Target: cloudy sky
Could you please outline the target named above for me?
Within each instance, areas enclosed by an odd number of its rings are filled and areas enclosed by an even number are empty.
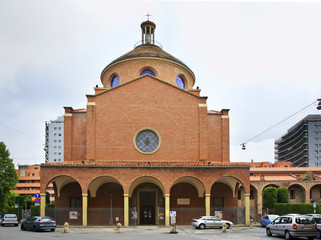
[[[321,97],[321,2],[255,2],[179,1],[157,1],[57,0],[53,1],[43,0],[0,0],[0,141],[4,141],[9,149],[15,164],[36,164],[44,162],[45,122],[56,118],[64,114],[64,106],[82,108],[86,106],[86,94],[92,94],[94,85],[103,86],[100,82],[100,73],[106,65],[119,56],[133,49],[136,42],[141,41],[140,23],[146,20],[146,13],[152,14],[150,20],[156,23],[156,40],[162,44],[164,50],[180,59],[192,69],[196,76],[196,85],[202,89],[201,95],[208,96],[208,109],[215,110],[230,109],[230,127],[231,161],[265,161],[274,162],[274,140],[279,138],[294,124],[309,114],[321,114],[316,109],[316,103],[312,105],[276,127],[257,137],[262,132],[312,103]],[[250,140],[245,151],[241,150],[240,144]]]

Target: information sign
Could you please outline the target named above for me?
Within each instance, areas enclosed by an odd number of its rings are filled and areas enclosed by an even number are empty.
[[[40,198],[40,194],[38,193],[37,192],[34,196],[36,197],[34,198]]]

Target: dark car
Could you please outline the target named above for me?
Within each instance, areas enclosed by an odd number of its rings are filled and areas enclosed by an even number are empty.
[[[29,218],[21,224],[21,230],[31,230],[35,231],[46,230],[50,229],[51,231],[55,231],[56,227],[56,222],[53,218],[46,216],[42,217],[38,216],[34,216],[34,217]]]

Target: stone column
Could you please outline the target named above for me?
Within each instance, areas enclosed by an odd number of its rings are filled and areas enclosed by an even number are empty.
[[[170,215],[169,217],[170,209],[170,194],[165,194],[165,226],[170,226]]]
[[[88,200],[88,194],[82,194],[82,217],[83,227],[87,226],[87,216]]]
[[[211,208],[210,204],[210,200],[211,194],[205,194],[205,206],[206,214],[204,215],[209,216],[211,215],[210,210],[210,206]]]
[[[245,196],[244,200],[245,204],[245,225],[249,225],[250,223],[250,194],[246,194],[243,196]]]
[[[46,193],[41,193],[40,196],[40,216],[45,216],[46,199]]]
[[[124,226],[129,226],[129,196],[128,194],[124,194]]]
[[[262,212],[263,204],[262,195],[262,191],[259,191],[258,189],[257,194],[257,215],[261,218],[263,214]]]

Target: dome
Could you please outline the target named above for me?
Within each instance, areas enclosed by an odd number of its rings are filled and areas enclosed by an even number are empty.
[[[194,74],[190,68],[180,60],[163,50],[160,44],[155,41],[155,31],[156,25],[149,20],[142,23],[141,26],[142,39],[136,47],[132,50],[115,59],[104,68],[101,74],[101,81],[104,87],[107,88],[116,86],[113,79],[117,78],[117,85],[122,84],[138,77],[142,71],[147,70],[153,73],[155,77],[177,86],[176,78],[180,78],[180,82],[179,86],[183,88],[191,89],[195,83],[195,78]]]
[[[131,51],[121,56],[113,61],[108,65],[107,65],[105,69],[117,62],[120,61],[132,58],[141,57],[157,57],[166,59],[171,60],[183,65],[191,71],[188,66],[181,61],[165,51],[163,49],[156,45],[152,44],[144,44],[138,46]]]

